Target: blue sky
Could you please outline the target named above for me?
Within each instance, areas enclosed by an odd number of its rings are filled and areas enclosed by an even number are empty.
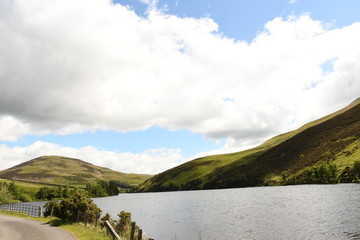
[[[347,0],[343,1],[335,0],[319,0],[315,1],[309,0],[298,0],[293,3],[289,0],[277,0],[273,1],[261,0],[255,0],[251,1],[245,0],[225,0],[221,1],[215,0],[171,0],[158,0],[157,5],[161,8],[166,9],[166,13],[176,15],[182,17],[193,17],[195,18],[208,17],[212,18],[219,26],[219,31],[223,33],[228,37],[240,40],[252,41],[260,31],[262,31],[265,23],[277,17],[286,17],[290,15],[300,15],[304,13],[309,13],[314,19],[330,23],[334,21],[334,27],[340,27],[348,25],[359,20],[358,11],[360,7],[359,1],[353,0]],[[146,15],[147,5],[138,0],[117,0],[113,2],[130,6],[138,15],[142,16]]]
[[[358,53],[360,1],[352,0],[278,0],[274,1],[262,0],[158,0],[117,0],[112,3],[105,0],[49,2],[43,4],[38,1],[9,1],[0,2],[0,33],[0,44],[6,47],[0,49],[0,82],[3,87],[0,91],[0,167],[3,169],[41,155],[66,155],[125,172],[157,173],[194,158],[210,154],[238,151],[254,146],[275,135],[293,129],[346,105],[358,97],[359,76]]]
[[[124,152],[141,153],[148,149],[167,148],[176,149],[180,148],[186,150],[186,157],[190,157],[196,155],[197,153],[211,150],[215,148],[221,143],[211,139],[206,139],[203,135],[189,132],[188,130],[184,130],[170,131],[163,128],[152,127],[146,130],[123,133],[115,131],[103,131],[99,130],[91,132],[78,133],[63,135],[56,135],[52,134],[43,136],[29,135],[25,136],[14,142],[2,142],[12,147],[19,146],[24,147],[32,144],[37,141],[40,141],[59,144],[66,147],[80,148],[88,146],[96,146],[99,150],[103,150],[119,152]]]

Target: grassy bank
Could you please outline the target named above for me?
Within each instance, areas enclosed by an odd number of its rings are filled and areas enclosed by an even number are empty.
[[[26,214],[21,213],[17,213],[6,211],[4,211],[0,210],[0,214],[8,215],[12,216],[25,218],[42,222],[50,224],[53,226],[56,226],[65,230],[71,233],[78,240],[112,240],[112,239],[105,231],[105,229],[103,229],[99,226],[95,227],[94,225],[90,225],[90,224],[86,226],[82,223],[66,224],[62,224],[60,220],[56,218],[35,217],[31,217]]]

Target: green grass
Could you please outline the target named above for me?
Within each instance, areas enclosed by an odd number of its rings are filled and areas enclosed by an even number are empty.
[[[345,168],[351,168],[354,166],[354,162],[356,161],[360,161],[360,139],[358,139],[354,141],[349,145],[342,151],[340,153],[336,154],[335,159],[330,162],[337,165],[337,172],[339,176],[342,172],[343,172]],[[282,180],[281,175],[271,175],[265,182],[273,183],[272,184],[272,185],[276,185],[280,184],[281,180]],[[302,175],[305,171],[310,169],[314,166],[309,166],[291,174],[289,174],[288,178],[294,178],[294,177]],[[326,162],[318,162],[315,166],[325,163]],[[325,158],[326,160],[326,155],[331,153],[324,153]]]
[[[335,163],[336,163],[339,169],[339,170],[343,170],[347,167],[351,167],[353,166],[355,161],[360,161],[360,139],[359,139],[357,140],[356,140],[351,144],[344,149],[340,154],[337,154]]]
[[[78,240],[112,240],[113,238],[108,235],[105,231],[105,229],[101,229],[99,226],[95,227],[94,225],[89,225],[85,226],[84,224],[80,223],[76,223],[72,224],[68,224],[60,225],[59,227],[67,231],[72,233]]]
[[[248,156],[255,155],[267,148],[264,146],[260,146],[255,148],[240,152],[228,154],[213,155],[202,158],[196,159],[162,173],[161,175],[165,175],[164,179],[162,179],[162,186],[168,186],[172,184],[179,186],[190,181],[197,179],[201,179],[203,182],[203,184],[206,183],[206,177],[215,169],[223,167],[229,165],[235,161],[239,161],[245,163],[249,160]],[[146,191],[158,180],[156,176],[148,181],[147,181],[140,185],[138,189],[142,191]]]
[[[14,182],[16,187],[18,188],[19,195],[23,196],[21,198],[17,197],[5,189],[1,189],[2,192],[0,198],[0,203],[12,203],[24,201],[36,201],[40,200],[35,197],[35,196],[39,189],[43,187],[54,188],[58,188],[56,187],[51,185],[36,183],[31,183],[20,181],[15,180],[1,179],[0,177],[0,184],[7,183],[8,185],[12,182]]]
[[[42,222],[52,224],[50,225],[56,226],[65,230],[69,232],[78,240],[112,240],[112,239],[105,231],[105,229],[103,229],[99,226],[95,227],[94,225],[89,225],[85,226],[85,225],[81,223],[69,224],[61,224],[61,223],[58,219],[54,218],[36,217],[31,217],[26,214],[22,213],[17,213],[6,211],[0,210],[0,214],[8,215],[18,217],[25,218]]]
[[[20,187],[23,190],[29,193],[33,193],[35,194],[41,187],[45,187],[56,188],[56,187],[51,185],[39,183],[32,183],[20,181],[14,180],[12,180],[0,178],[0,183],[6,182],[7,183],[15,182],[16,186]]]

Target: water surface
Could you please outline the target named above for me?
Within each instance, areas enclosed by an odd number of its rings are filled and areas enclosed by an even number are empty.
[[[156,193],[122,194],[118,196],[94,199],[95,203],[106,213],[110,213],[114,219],[120,211],[124,210],[132,213],[132,220],[137,222],[144,230],[147,235],[158,240],[217,240],[224,239],[228,240],[251,239],[257,240],[302,239],[333,240],[350,239],[360,239],[360,184],[339,184],[337,185],[309,185],[274,187],[267,187],[198,191]]]

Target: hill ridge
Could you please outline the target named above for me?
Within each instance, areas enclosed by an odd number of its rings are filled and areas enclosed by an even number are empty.
[[[353,152],[360,155],[360,151],[355,148],[360,149],[360,98],[357,99],[344,108],[326,116],[310,122],[295,130],[273,137],[257,147],[245,151],[228,154],[214,155],[193,160],[159,174],[149,179],[137,187],[137,191],[193,190],[200,189],[256,186],[267,184],[279,184],[281,172],[286,171],[290,174],[296,174],[309,167],[315,166],[321,163],[337,163],[339,174],[354,163],[354,159],[347,162],[342,154],[348,146],[355,145]],[[304,150],[305,145],[308,148]]]
[[[41,156],[27,161],[2,171],[0,171],[0,177],[7,179],[20,180],[24,181],[59,185],[82,186],[87,185],[85,184],[102,180],[107,181],[116,181],[119,185],[128,186],[134,186],[142,182],[150,177],[150,175],[142,174],[134,174],[115,171],[105,167],[98,166],[80,159],[53,155]]]

